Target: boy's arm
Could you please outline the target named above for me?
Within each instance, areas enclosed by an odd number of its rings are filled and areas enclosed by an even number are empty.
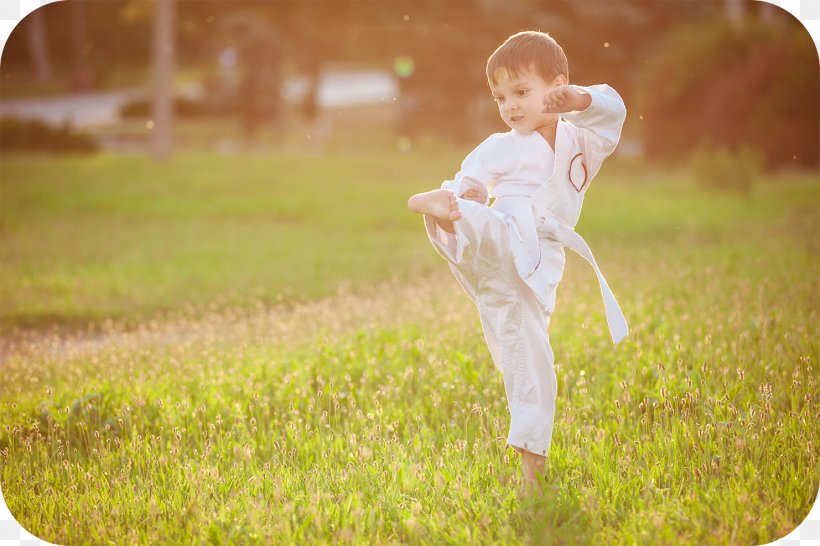
[[[474,189],[487,189],[481,182],[469,177],[463,176],[463,171],[459,171],[456,175],[453,180],[447,180],[442,183],[441,188],[451,190],[456,196],[460,197],[469,190]]]
[[[604,159],[613,152],[619,140],[626,113],[625,105],[616,91],[606,84],[587,86],[566,85],[564,104],[550,106],[549,101],[545,112],[561,113],[563,118],[582,130],[581,134],[585,155],[585,165],[590,178],[596,174]],[[579,102],[579,94],[588,97],[581,100],[588,104],[584,110],[575,110]],[[545,102],[550,99],[547,95]]]
[[[500,168],[496,159],[499,154],[497,148],[497,134],[489,137],[470,153],[464,160],[459,171],[452,180],[445,181],[441,187],[452,191],[456,196],[478,202],[487,205],[489,201],[489,195],[486,183],[497,176],[496,170]]]
[[[469,200],[475,201],[482,204],[487,204],[489,198],[488,191],[485,185],[479,181],[470,177],[457,177],[457,180],[445,181],[441,187],[452,191],[458,197]]]

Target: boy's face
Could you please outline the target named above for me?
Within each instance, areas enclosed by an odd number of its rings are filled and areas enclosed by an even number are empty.
[[[498,106],[501,117],[510,128],[522,133],[529,133],[556,123],[558,115],[553,113],[543,113],[544,106],[543,99],[547,91],[567,81],[561,74],[552,81],[547,82],[531,68],[514,75],[502,68],[496,71],[494,78],[495,82],[490,84],[491,91]]]

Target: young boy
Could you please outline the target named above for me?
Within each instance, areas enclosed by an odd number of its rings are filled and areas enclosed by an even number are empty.
[[[414,195],[408,201],[409,210],[423,214],[428,236],[478,309],[486,341],[496,367],[502,372],[511,418],[507,443],[521,454],[524,485],[532,485],[543,472],[553,429],[557,383],[553,367],[554,358],[547,332],[565,262],[564,245],[586,257],[598,275],[613,342],[618,343],[628,334],[627,324],[586,243],[573,229],[579,218],[585,192],[606,157],[615,149],[625,117],[625,107],[619,95],[607,85],[584,87],[568,85],[568,62],[561,47],[547,33],[528,31],[512,35],[489,57],[486,70],[490,88],[509,132],[493,134],[467,156],[453,180],[443,182],[442,189]],[[496,200],[488,206],[490,196]]]

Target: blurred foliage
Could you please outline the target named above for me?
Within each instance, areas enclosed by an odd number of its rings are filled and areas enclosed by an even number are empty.
[[[183,118],[211,117],[215,114],[226,113],[234,113],[228,110],[222,111],[216,111],[212,109],[210,104],[198,99],[191,99],[183,97],[174,97],[174,112],[176,117]],[[120,107],[120,116],[124,118],[150,118],[152,115],[152,98],[136,98],[126,103]]]
[[[702,148],[693,154],[692,166],[696,180],[701,187],[708,190],[725,190],[736,191],[747,194],[751,191],[753,184],[761,177],[763,162],[761,155],[749,148],[745,147],[736,151],[731,151],[725,148],[714,149],[710,148]]]
[[[425,132],[472,143],[489,132],[506,130],[491,101],[484,75],[486,58],[508,35],[523,28],[548,31],[563,45],[570,62],[570,80],[581,85],[607,82],[619,91],[630,111],[623,134],[643,137],[651,157],[684,159],[699,146],[718,143],[732,149],[745,145],[763,150],[767,166],[818,164],[817,57],[808,33],[783,9],[755,1],[741,4],[748,21],[735,28],[721,19],[726,2],[655,2],[644,0],[595,1],[497,0],[330,0],[261,2],[257,0],[183,0],[176,3],[177,66],[181,70],[194,69],[201,73],[206,106],[216,114],[231,112],[242,120],[248,134],[257,130],[253,123],[276,124],[282,116],[281,80],[300,73],[309,83],[301,113],[312,122],[318,114],[316,83],[325,69],[338,67],[378,69],[392,73],[398,81],[396,134],[414,137]],[[63,78],[77,62],[76,43],[85,44],[82,53],[99,89],[111,87],[111,80],[125,68],[149,77],[153,2],[145,0],[110,0],[88,3],[85,28],[79,29],[72,0],[44,5],[49,53],[57,76]],[[31,62],[25,35],[32,29],[25,19],[14,29],[3,52],[2,80],[7,89],[20,88]],[[218,58],[230,48],[238,55],[232,81],[226,83]]]
[[[632,81],[657,35],[682,21],[714,10],[710,3],[669,2],[661,8],[650,2],[627,0],[617,2],[617,9],[605,2],[463,0],[458,2],[431,0],[370,1],[364,0],[334,0],[261,2],[256,0],[188,0],[177,2],[176,30],[178,67],[207,66],[215,75],[219,53],[230,47],[238,51],[237,87],[255,88],[246,81],[248,74],[259,73],[265,96],[269,90],[263,64],[270,62],[274,74],[304,73],[314,82],[322,67],[340,63],[350,66],[374,67],[395,73],[400,85],[398,134],[433,132],[449,138],[473,138],[490,130],[505,130],[490,99],[483,70],[488,55],[511,33],[523,28],[535,28],[550,32],[566,49],[573,77],[580,83],[610,82],[629,101]],[[153,3],[145,0],[110,0],[88,4],[83,53],[99,87],[107,87],[111,74],[129,65],[140,72],[150,62]],[[75,61],[75,52],[64,44],[77,43],[70,4],[78,0],[68,0],[44,6],[50,57],[60,78]],[[8,84],[31,63],[24,35],[32,30],[25,20],[15,28],[5,48],[3,58],[3,82]],[[316,103],[303,105],[307,118],[315,115]],[[239,102],[253,106],[257,100],[242,98]],[[272,103],[260,105],[266,112],[274,110]],[[210,91],[225,91],[214,85],[208,85]],[[635,30],[653,28],[653,34]],[[217,92],[222,101],[231,98]]]
[[[643,103],[645,116],[644,141],[648,155],[658,158],[682,157],[702,147],[718,146],[734,150],[750,146],[760,151],[767,167],[802,166],[817,166],[820,149],[820,76],[817,69],[817,52],[806,31],[794,28],[800,23],[793,19],[780,21],[776,24],[748,18],[739,23],[718,19],[679,28],[668,37],[645,74]]]
[[[65,123],[59,127],[54,127],[41,121],[25,120],[14,118],[2,118],[0,122],[0,145],[4,151],[17,150],[57,152],[83,152],[87,153],[96,151],[98,147],[93,138],[89,135],[75,132],[69,124]]]
[[[50,3],[37,9],[45,18],[48,54],[56,72],[69,80],[73,77],[72,70],[76,68],[77,54],[73,45],[79,42],[82,49],[80,53],[87,68],[91,70],[93,83],[98,87],[107,85],[106,79],[117,66],[128,65],[136,67],[149,64],[151,57],[151,26],[152,2],[136,2],[148,16],[137,20],[128,16],[125,9],[129,3],[121,0],[89,2],[85,13],[85,29],[75,28],[74,7],[78,0],[68,0]],[[32,30],[31,19],[28,15],[12,31],[2,53],[4,84],[31,61],[28,46],[29,34]],[[78,38],[77,33],[84,34]]]

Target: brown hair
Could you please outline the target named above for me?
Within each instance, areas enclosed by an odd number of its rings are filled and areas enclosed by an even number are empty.
[[[495,76],[499,69],[506,69],[513,77],[533,67],[536,73],[548,82],[562,73],[569,80],[568,62],[563,50],[559,44],[547,33],[536,31],[523,31],[511,36],[493,52],[488,59],[486,69],[487,77],[490,84],[497,84]]]

